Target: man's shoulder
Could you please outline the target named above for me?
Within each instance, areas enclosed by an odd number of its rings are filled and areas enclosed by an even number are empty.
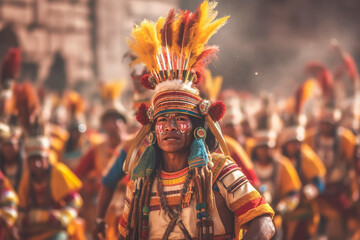
[[[232,160],[230,156],[225,156],[224,154],[218,153],[214,153],[211,155],[212,159],[212,165],[211,169],[213,173],[213,183],[220,179],[220,180],[224,178],[230,174],[234,174],[234,172],[238,172],[243,175],[242,171],[241,170],[236,163]]]

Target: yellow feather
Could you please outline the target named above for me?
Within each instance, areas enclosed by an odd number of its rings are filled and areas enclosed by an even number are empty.
[[[191,52],[189,67],[196,63],[196,58],[201,54],[204,49],[204,47],[212,36],[227,22],[229,16],[226,16],[219,19],[215,19],[218,13],[218,12],[214,10],[217,4],[216,2],[212,2],[204,1],[200,6],[200,18],[196,29],[193,34],[193,39],[192,39],[190,48]]]
[[[165,22],[165,17],[159,17],[158,21],[156,23],[156,30],[157,34],[157,38],[161,43],[161,34],[160,32],[163,27],[163,26]]]
[[[212,77],[212,76],[211,72],[207,69],[205,72],[205,86],[206,90],[209,100],[215,101],[217,99],[221,89],[223,80],[223,77],[219,76]]]
[[[132,31],[131,35],[132,39],[127,39],[128,45],[131,51],[135,53],[138,58],[132,64],[143,63],[147,67],[149,71],[157,70],[158,68],[156,59],[156,55],[159,53],[161,45],[157,35],[157,31],[156,27],[154,23],[145,19],[140,25],[135,27]]]
[[[125,81],[116,81],[112,82],[107,82],[102,85],[101,94],[102,96],[105,101],[112,101],[118,98],[121,94],[124,89],[125,85]]]

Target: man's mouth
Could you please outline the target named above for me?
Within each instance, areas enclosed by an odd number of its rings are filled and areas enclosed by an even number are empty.
[[[180,138],[176,136],[168,136],[164,137],[164,140],[167,141],[176,140],[180,140]]]

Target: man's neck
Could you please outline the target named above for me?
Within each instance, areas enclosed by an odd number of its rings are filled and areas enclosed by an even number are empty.
[[[167,172],[174,172],[179,171],[183,169],[188,166],[188,161],[189,152],[187,151],[182,151],[184,152],[171,153],[163,152],[163,170]]]

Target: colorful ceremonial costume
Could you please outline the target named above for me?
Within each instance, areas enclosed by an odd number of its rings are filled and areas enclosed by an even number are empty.
[[[66,166],[61,163],[52,163],[50,159],[52,150],[51,148],[50,137],[46,136],[45,132],[46,128],[39,116],[39,100],[35,91],[31,84],[27,82],[24,85],[18,86],[16,92],[17,93],[16,104],[19,115],[19,120],[24,130],[25,139],[24,142],[24,150],[28,167],[22,176],[19,187],[18,193],[19,197],[20,223],[21,235],[22,239],[48,239],[52,237],[60,239],[66,239],[70,236],[73,239],[83,239],[82,232],[75,221],[78,211],[82,204],[82,200],[78,192],[82,185],[80,181]]]
[[[301,188],[301,183],[298,175],[294,167],[290,161],[278,151],[275,149],[277,137],[277,133],[274,129],[276,118],[274,111],[271,108],[271,103],[269,98],[263,98],[263,109],[258,113],[257,120],[257,128],[254,133],[253,144],[253,148],[250,149],[255,171],[260,181],[258,188],[261,194],[274,209],[276,214],[274,220],[276,231],[274,239],[283,239],[283,219],[285,215],[291,214],[291,212],[295,210],[298,205],[300,198],[299,192]],[[264,159],[260,162],[257,155],[257,149],[260,148],[266,149],[266,163]]]
[[[351,194],[357,186],[354,183],[355,179],[354,178],[354,152],[356,144],[354,134],[349,130],[338,126],[332,139],[323,139],[316,130],[309,130],[306,137],[305,142],[309,144],[315,151],[323,162],[326,168],[325,183],[326,181],[325,191],[321,196],[320,200],[321,212],[330,217],[335,217],[338,213],[347,215],[347,213],[352,204]],[[350,180],[350,184],[347,184],[346,178]],[[353,174],[349,174],[349,172],[353,172]]]
[[[50,167],[46,184],[38,185],[33,181],[29,172],[25,172],[22,178],[19,189],[19,197],[20,201],[19,206],[21,213],[22,234],[25,239],[47,239],[58,234],[68,234],[71,236],[78,235],[75,220],[82,203],[81,197],[78,193],[82,185],[80,181],[66,166],[61,163],[56,163]],[[61,221],[61,227],[55,223],[54,219]]]
[[[69,114],[68,125],[69,138],[66,139],[66,143],[63,150],[64,151],[62,159],[65,164],[71,169],[75,169],[78,165],[81,158],[88,150],[90,146],[90,142],[89,138],[86,133],[87,128],[84,120],[85,102],[83,98],[77,93],[73,91],[69,91],[65,96],[66,102],[66,106]]]
[[[21,176],[23,172],[23,157],[20,149],[21,131],[14,121],[11,117],[16,113],[13,104],[14,99],[13,88],[14,82],[19,74],[21,59],[21,54],[20,49],[15,48],[11,48],[2,65],[0,83],[0,140],[1,144],[0,151],[0,169],[12,185],[15,190],[17,190]],[[5,152],[7,148],[7,155]]]
[[[286,239],[307,239],[316,234],[316,232],[319,220],[319,207],[315,198],[324,191],[324,180],[326,172],[325,168],[319,157],[315,153],[310,146],[303,142],[305,135],[305,130],[303,126],[305,122],[301,125],[295,118],[300,119],[293,114],[285,120],[286,127],[283,129],[279,138],[279,144],[283,154],[290,159],[296,170],[300,178],[302,184],[300,204],[294,211],[285,218],[285,229]],[[286,148],[289,143],[296,144],[299,148],[298,152],[295,153],[295,156],[290,156]]]
[[[18,216],[17,208],[18,200],[16,194],[7,178],[5,177],[1,171],[0,172],[0,239],[8,239],[8,234],[7,230],[11,228],[14,224]]]
[[[95,226],[97,198],[99,190],[101,186],[101,179],[108,171],[112,167],[108,165],[114,155],[116,155],[122,150],[118,150],[125,147],[125,141],[118,143],[123,146],[112,146],[108,138],[105,137],[103,141],[97,144],[93,144],[85,154],[81,158],[74,171],[79,178],[83,181],[84,186],[81,193],[84,199],[84,204],[80,214],[86,221],[87,231],[92,232]],[[115,117],[116,119],[120,119],[124,122],[126,122],[127,116],[126,112],[121,103],[117,101],[124,87],[124,82],[107,82],[109,83],[104,83],[101,90],[103,99],[104,99],[105,109],[101,117],[101,123],[105,119],[111,117]],[[108,217],[112,223],[107,225],[111,226],[115,225],[116,211],[112,211]]]
[[[216,19],[215,2],[204,1],[194,13],[187,11],[180,11],[176,15],[174,10],[170,10],[167,18],[161,18],[155,23],[146,20],[132,30],[132,39],[127,40],[130,48],[137,56],[136,62],[143,62],[151,74],[142,77],[142,84],[150,89],[155,89],[155,94],[152,100],[152,106],[141,105],[136,118],[143,125],[128,152],[124,167],[124,171],[132,171],[127,190],[124,212],[119,225],[120,239],[228,239],[239,238],[249,222],[259,216],[268,214],[271,218],[274,214],[271,208],[254,188],[231,158],[228,149],[219,129],[218,122],[226,111],[223,102],[211,103],[201,98],[198,90],[192,85],[199,83],[200,77],[206,57],[216,53],[218,49],[214,46],[204,46],[208,40],[226,21],[228,17]],[[166,172],[161,167],[161,153],[152,129],[158,118],[164,116],[175,116],[187,115],[194,121],[206,122],[209,130],[199,127],[194,130],[195,139],[191,143],[187,164],[188,166],[177,172]],[[206,136],[211,133],[216,137],[224,154],[210,153]],[[137,149],[150,131],[151,143],[140,157],[136,157]],[[162,131],[161,126],[157,131]]]

